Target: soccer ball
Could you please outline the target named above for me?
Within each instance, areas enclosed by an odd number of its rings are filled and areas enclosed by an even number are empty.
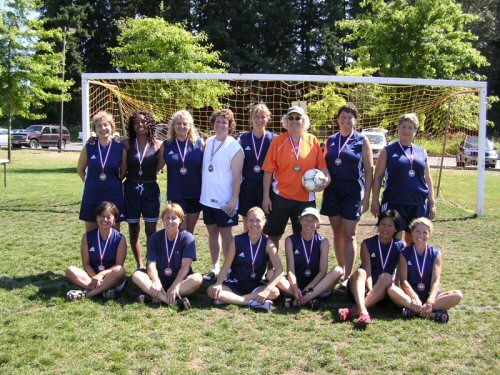
[[[321,170],[317,169],[311,169],[306,171],[302,177],[302,182],[303,186],[306,190],[311,192],[315,190],[318,186],[322,185],[324,179],[326,178],[324,174]]]

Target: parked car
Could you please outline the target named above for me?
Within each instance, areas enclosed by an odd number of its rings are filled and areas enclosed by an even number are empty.
[[[363,129],[362,132],[369,140],[372,148],[373,154],[373,160],[375,164],[378,159],[379,155],[382,149],[384,149],[387,145],[387,130],[383,129],[375,128],[370,128],[366,129]]]
[[[477,164],[478,155],[479,139],[476,137],[468,137],[460,144],[460,151],[457,157],[457,166],[464,166],[467,164]],[[496,162],[498,158],[497,148],[491,140],[486,139],[485,146],[485,164],[486,168],[495,168]]]
[[[3,147],[7,147],[8,145],[8,129],[6,129],[0,128],[0,148]]]
[[[43,148],[47,148],[51,146],[58,147],[60,137],[59,133],[60,129],[60,125],[31,125],[22,132],[11,134],[12,142],[12,146],[15,148],[21,148],[22,146],[26,146],[35,149],[40,146]],[[62,149],[65,149],[66,144],[70,143],[70,134],[67,128],[63,126],[62,139]]]

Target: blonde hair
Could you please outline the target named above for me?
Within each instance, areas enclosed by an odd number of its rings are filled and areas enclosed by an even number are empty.
[[[398,127],[404,122],[408,122],[412,123],[415,127],[415,130],[418,130],[420,126],[418,117],[416,113],[407,113],[400,116],[398,122]]]
[[[263,114],[269,119],[271,118],[271,113],[266,104],[262,103],[257,103],[251,108],[250,113],[250,121],[252,124],[252,118],[254,115],[262,113]]]
[[[433,229],[433,224],[431,220],[425,217],[419,217],[421,218],[417,218],[412,221],[409,226],[411,232],[412,231],[413,232],[417,225],[422,224],[428,227],[429,233],[432,233]]]
[[[104,120],[108,122],[111,125],[113,133],[115,130],[115,124],[113,116],[109,113],[105,111],[99,111],[98,113],[94,115],[91,121],[91,126],[94,130],[95,132],[96,126],[96,125],[100,123]]]
[[[261,207],[257,207],[259,206],[254,206],[248,210],[246,217],[248,218],[251,213],[252,215],[252,213],[260,217],[265,223],[266,219],[265,214]]]
[[[160,216],[163,221],[164,216],[170,211],[174,212],[177,217],[181,220],[181,223],[183,221],[185,216],[184,212],[182,208],[179,204],[175,203],[168,203],[162,211],[160,215]]]
[[[194,120],[190,112],[186,110],[179,110],[173,114],[170,120],[169,120],[167,136],[167,140],[171,143],[176,139],[176,133],[174,127],[175,123],[181,118],[185,118],[190,126],[187,136],[188,141],[194,144],[197,140],[199,138],[197,133],[194,127]]]

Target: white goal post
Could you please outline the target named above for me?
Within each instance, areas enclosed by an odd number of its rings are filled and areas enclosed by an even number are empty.
[[[82,126],[83,140],[88,139],[90,132],[90,118],[95,114],[91,107],[90,98],[92,85],[105,81],[144,81],[200,80],[217,81],[256,81],[261,82],[272,81],[318,83],[331,83],[361,85],[383,85],[403,87],[413,86],[424,87],[443,87],[458,88],[474,90],[479,97],[479,108],[473,113],[478,115],[478,130],[477,135],[479,139],[477,170],[477,192],[475,212],[478,216],[485,216],[485,151],[486,129],[487,93],[487,82],[467,81],[421,79],[370,77],[360,77],[317,75],[258,74],[236,74],[232,73],[222,74],[182,73],[82,73]]]

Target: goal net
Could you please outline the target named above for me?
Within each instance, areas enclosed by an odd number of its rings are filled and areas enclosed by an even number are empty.
[[[361,77],[239,74],[106,73],[100,74],[82,74],[83,101],[82,110],[83,135],[86,140],[89,133],[89,121],[96,112],[104,110],[113,114],[121,134],[125,136],[127,119],[135,110],[150,110],[159,123],[167,124],[171,115],[179,109],[187,109],[193,114],[195,125],[202,136],[209,136],[213,132],[207,121],[214,109],[228,107],[235,113],[237,125],[236,134],[251,129],[249,110],[255,103],[264,102],[273,114],[267,129],[278,133],[282,133],[281,119],[290,105],[299,105],[305,109],[311,120],[311,131],[323,143],[329,136],[339,130],[334,118],[339,107],[347,102],[354,102],[359,111],[358,130],[385,129],[389,142],[397,138],[397,120],[400,115],[410,112],[417,113],[421,124],[415,143],[425,147],[428,153],[438,200],[443,206],[443,212],[452,217],[484,214],[484,153],[486,118],[486,82]],[[478,166],[464,166],[456,161],[460,154],[460,146],[465,137],[479,137]],[[166,138],[166,126],[156,135],[160,138]]]

